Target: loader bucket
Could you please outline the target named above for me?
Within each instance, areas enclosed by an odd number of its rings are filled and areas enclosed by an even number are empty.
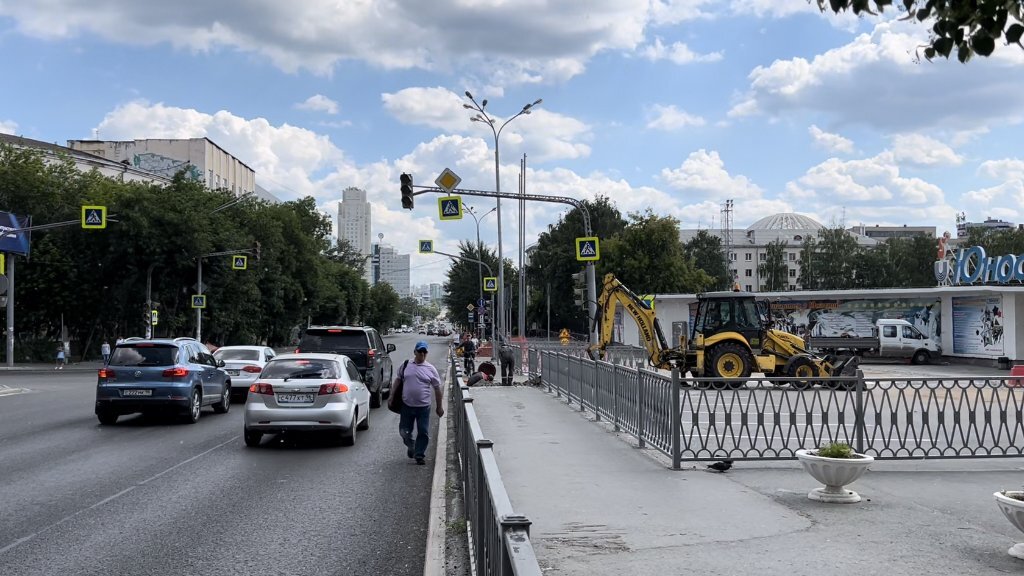
[[[851,355],[833,364],[831,376],[836,377],[852,377],[856,376],[857,371],[859,364],[859,357],[855,355]]]

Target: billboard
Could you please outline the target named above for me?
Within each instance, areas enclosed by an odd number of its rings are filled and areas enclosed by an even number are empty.
[[[18,216],[12,213],[6,212],[0,212],[0,252],[24,255],[29,255],[30,237],[30,231],[20,231],[24,228],[31,227],[31,216]]]
[[[977,296],[975,297],[952,297],[953,354],[964,354],[996,357],[1004,355],[1002,300],[1001,296]]]

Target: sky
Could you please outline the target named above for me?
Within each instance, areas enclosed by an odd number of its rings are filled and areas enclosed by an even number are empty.
[[[400,208],[399,174],[409,172],[417,185],[431,185],[445,167],[461,176],[463,189],[495,189],[495,138],[488,125],[470,121],[468,90],[499,126],[538,98],[542,103],[505,125],[498,140],[502,191],[516,192],[525,154],[527,193],[586,199],[607,195],[625,215],[649,210],[678,219],[682,228],[719,228],[723,203],[732,199],[735,230],[777,212],[799,212],[828,225],[927,225],[955,232],[955,216],[1024,221],[1024,159],[1018,131],[1024,112],[1024,49],[999,45],[993,56],[968,62],[918,59],[929,26],[900,20],[897,10],[878,17],[824,14],[805,0],[272,0],[131,0],[0,0],[0,131],[63,145],[70,139],[209,138],[255,169],[258,183],[285,201],[310,196],[335,220],[343,189],[352,185],[366,190],[372,203],[373,237],[411,254],[411,284],[443,282],[448,260],[416,253],[418,239],[433,239],[438,250],[457,253],[458,241],[476,238],[475,220],[440,221],[435,194],[419,195],[413,212]],[[528,203],[526,213],[527,246],[566,210],[558,204]],[[517,265],[517,202],[502,202],[502,253]],[[480,240],[497,249],[496,212],[480,219]],[[495,207],[493,199],[463,197],[480,215]]]

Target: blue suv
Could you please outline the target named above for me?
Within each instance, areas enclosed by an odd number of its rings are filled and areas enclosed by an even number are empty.
[[[195,423],[199,418],[203,406],[210,405],[216,413],[227,413],[230,407],[231,384],[229,376],[222,369],[223,361],[216,360],[204,345],[192,338],[170,339],[128,339],[116,345],[106,366],[99,370],[96,392],[95,412],[101,424],[108,425],[115,423],[120,415],[135,413],[178,413],[186,423]]]

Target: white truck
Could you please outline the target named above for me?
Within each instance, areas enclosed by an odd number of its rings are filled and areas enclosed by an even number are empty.
[[[941,356],[941,346],[932,339],[925,335],[909,322],[901,319],[879,319],[875,324],[874,335],[870,337],[833,337],[809,336],[806,342],[807,348],[824,354],[847,355],[854,355],[866,358],[910,359],[912,364],[926,364],[934,357]]]

